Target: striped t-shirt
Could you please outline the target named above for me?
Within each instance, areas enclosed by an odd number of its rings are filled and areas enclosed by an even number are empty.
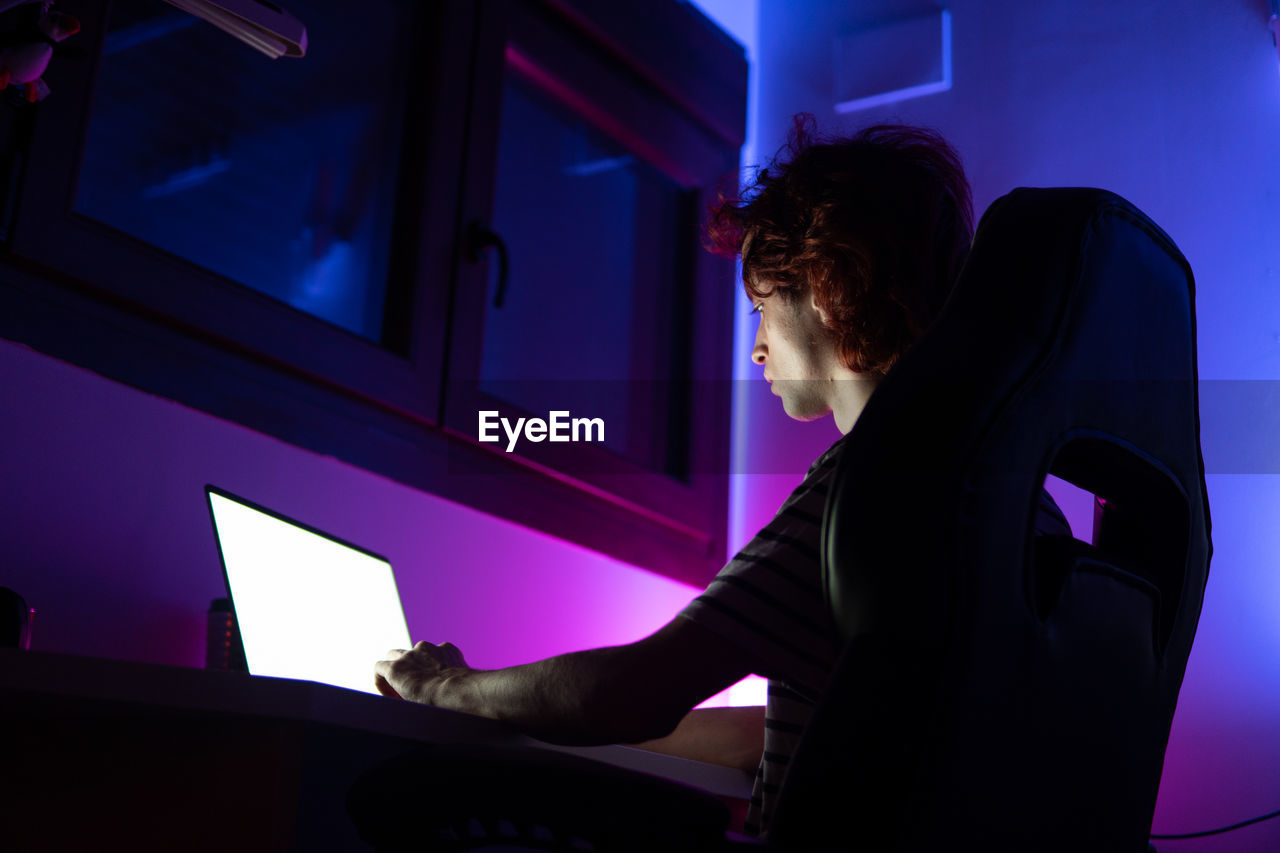
[[[756,673],[769,678],[763,758],[758,767],[744,831],[756,835],[767,835],[772,806],[788,764],[830,675],[837,655],[835,636],[822,588],[819,547],[821,527],[829,485],[844,442],[842,436],[812,465],[802,483],[786,500],[773,519],[720,572],[703,593],[689,604],[682,615],[736,643],[756,664]],[[1047,492],[1042,492],[1037,532],[1071,535],[1066,520]]]

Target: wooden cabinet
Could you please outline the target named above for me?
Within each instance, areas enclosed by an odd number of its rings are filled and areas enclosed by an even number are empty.
[[[699,248],[701,215],[718,189],[734,185],[745,114],[746,66],[740,49],[686,3],[579,0],[379,0],[366,4],[295,0],[287,8],[309,26],[308,56],[271,61],[165,3],[60,2],[83,22],[75,41],[88,55],[55,59],[46,76],[53,94],[40,104],[0,103],[7,204],[0,219],[9,249],[0,270],[0,334],[118,379],[429,491],[696,584],[712,576],[724,551],[733,265]],[[551,421],[552,435],[503,433],[522,419]],[[585,427],[573,442],[572,419]]]

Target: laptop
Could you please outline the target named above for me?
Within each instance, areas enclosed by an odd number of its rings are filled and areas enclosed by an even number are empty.
[[[391,565],[385,558],[218,488],[205,487],[231,605],[242,638],[247,666],[252,675],[308,680],[376,694],[373,665],[391,648],[409,648],[411,643]]]

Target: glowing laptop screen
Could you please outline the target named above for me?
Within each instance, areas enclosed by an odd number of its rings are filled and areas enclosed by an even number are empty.
[[[390,648],[409,648],[410,638],[389,561],[210,486],[206,489],[231,601],[243,642],[247,665],[251,674],[315,681],[375,694],[373,666]]]

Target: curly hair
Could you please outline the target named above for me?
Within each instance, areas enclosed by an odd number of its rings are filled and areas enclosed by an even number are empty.
[[[787,144],[769,167],[758,172],[755,182],[736,199],[721,198],[711,208],[706,234],[709,249],[722,254],[742,254],[743,282],[749,295],[761,299],[775,292],[790,301],[810,292],[826,315],[844,364],[854,371],[882,375],[927,328],[945,300],[968,253],[973,233],[971,192],[958,154],[935,130],[889,124],[868,127],[847,138],[818,139],[812,115],[796,115]]]

